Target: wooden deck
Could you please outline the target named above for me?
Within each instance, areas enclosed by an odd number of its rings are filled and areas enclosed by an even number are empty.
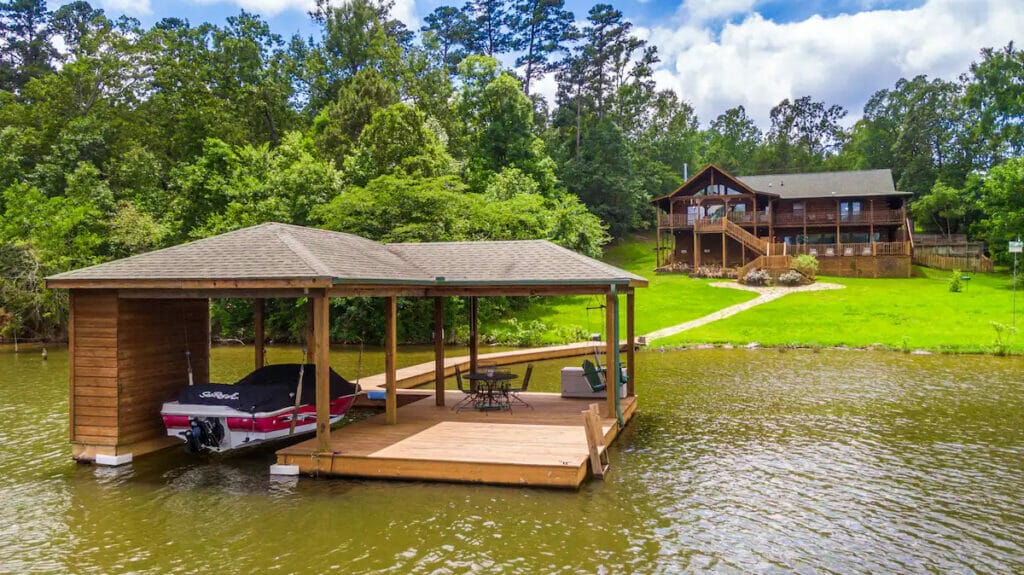
[[[387,425],[383,414],[331,431],[331,453],[316,453],[317,441],[313,439],[277,451],[277,463],[299,466],[301,473],[408,480],[425,480],[566,488],[577,489],[589,474],[588,448],[581,413],[592,403],[603,403],[603,399],[566,399],[551,393],[529,393],[522,396],[534,407],[517,406],[510,412],[480,412],[470,408],[457,413],[448,407],[435,407],[431,394],[398,408],[398,424]],[[621,431],[616,420],[603,412],[602,426],[606,445],[611,444]],[[637,409],[636,397],[622,399],[623,420],[628,422]],[[462,399],[462,393],[449,391],[445,400],[449,407]]]

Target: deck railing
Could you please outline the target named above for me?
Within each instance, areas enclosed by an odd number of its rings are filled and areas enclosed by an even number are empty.
[[[777,243],[772,244],[770,252],[774,255],[788,255],[792,256],[804,254],[809,254],[819,258],[825,257],[876,256],[902,256],[911,255],[911,250],[908,242],[874,242],[870,243],[813,244],[801,244],[797,245]]]
[[[886,209],[878,209],[871,211],[841,213],[836,210],[812,210],[805,212],[776,212],[775,216],[774,225],[779,226],[787,226],[802,225],[806,222],[807,226],[833,225],[837,223],[845,225],[850,224],[899,224],[903,222],[903,215],[902,210]]]
[[[709,225],[717,225],[720,230],[721,217],[705,217],[701,218],[694,214],[678,213],[674,214],[658,213],[658,227],[685,228],[692,228],[700,224]],[[741,225],[754,225],[755,212],[730,212],[728,216],[728,220]],[[769,223],[767,211],[760,211],[756,213],[757,219],[757,225],[767,227]]]
[[[772,223],[776,226],[803,226],[806,221],[806,226],[843,225],[900,224],[904,223],[902,210],[876,209],[877,210],[842,214],[834,210],[821,210],[809,211],[805,214],[801,213],[775,213]],[[658,226],[664,228],[693,228],[699,222],[713,223],[719,221],[721,217],[707,217],[699,218],[696,214],[682,213],[658,213]],[[727,217],[732,222],[745,226],[753,226],[755,221],[755,212],[730,212]],[[758,226],[768,226],[771,218],[767,210],[756,211],[756,221]]]

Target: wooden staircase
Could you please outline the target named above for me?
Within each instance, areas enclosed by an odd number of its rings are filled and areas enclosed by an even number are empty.
[[[740,226],[725,218],[721,220],[723,230],[727,235],[740,242],[741,244],[763,256],[768,253],[768,240],[760,238],[752,234]]]

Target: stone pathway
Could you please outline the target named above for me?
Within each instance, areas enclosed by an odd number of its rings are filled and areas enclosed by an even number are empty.
[[[817,282],[809,285],[795,287],[763,287],[749,286],[729,281],[712,283],[711,287],[735,289],[754,292],[760,294],[757,298],[719,310],[710,314],[690,321],[660,329],[645,335],[648,342],[663,338],[702,326],[712,322],[732,316],[757,306],[780,298],[791,293],[840,289],[846,287],[838,284]]]

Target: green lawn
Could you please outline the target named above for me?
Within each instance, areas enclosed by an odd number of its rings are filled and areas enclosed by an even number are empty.
[[[870,346],[875,344],[898,349],[905,348],[955,352],[991,352],[997,335],[992,322],[1011,325],[1012,297],[1010,276],[1004,273],[974,275],[965,292],[953,293],[948,290],[949,272],[917,267],[915,279],[893,279],[819,278],[848,286],[841,290],[792,294],[720,321],[658,341],[656,345],[680,345],[698,343],[725,343],[740,344],[756,342],[769,346]],[[1024,338],[1016,334],[1004,336],[1012,352],[1024,352]]]
[[[635,236],[626,241],[620,241],[606,249],[604,261],[646,278],[650,281],[649,287],[636,289],[636,331],[638,335],[707,315],[719,309],[755,298],[756,294],[735,290],[709,287],[712,280],[691,279],[681,274],[654,274],[655,256],[653,239]],[[541,298],[527,309],[515,312],[515,318],[520,324],[538,320],[548,327],[542,343],[562,343],[567,330],[575,326],[587,333],[604,333],[604,309],[590,309],[586,309],[604,304],[604,296],[572,296],[574,297]],[[620,298],[620,336],[625,336],[625,296]],[[485,333],[500,326],[484,326]]]

